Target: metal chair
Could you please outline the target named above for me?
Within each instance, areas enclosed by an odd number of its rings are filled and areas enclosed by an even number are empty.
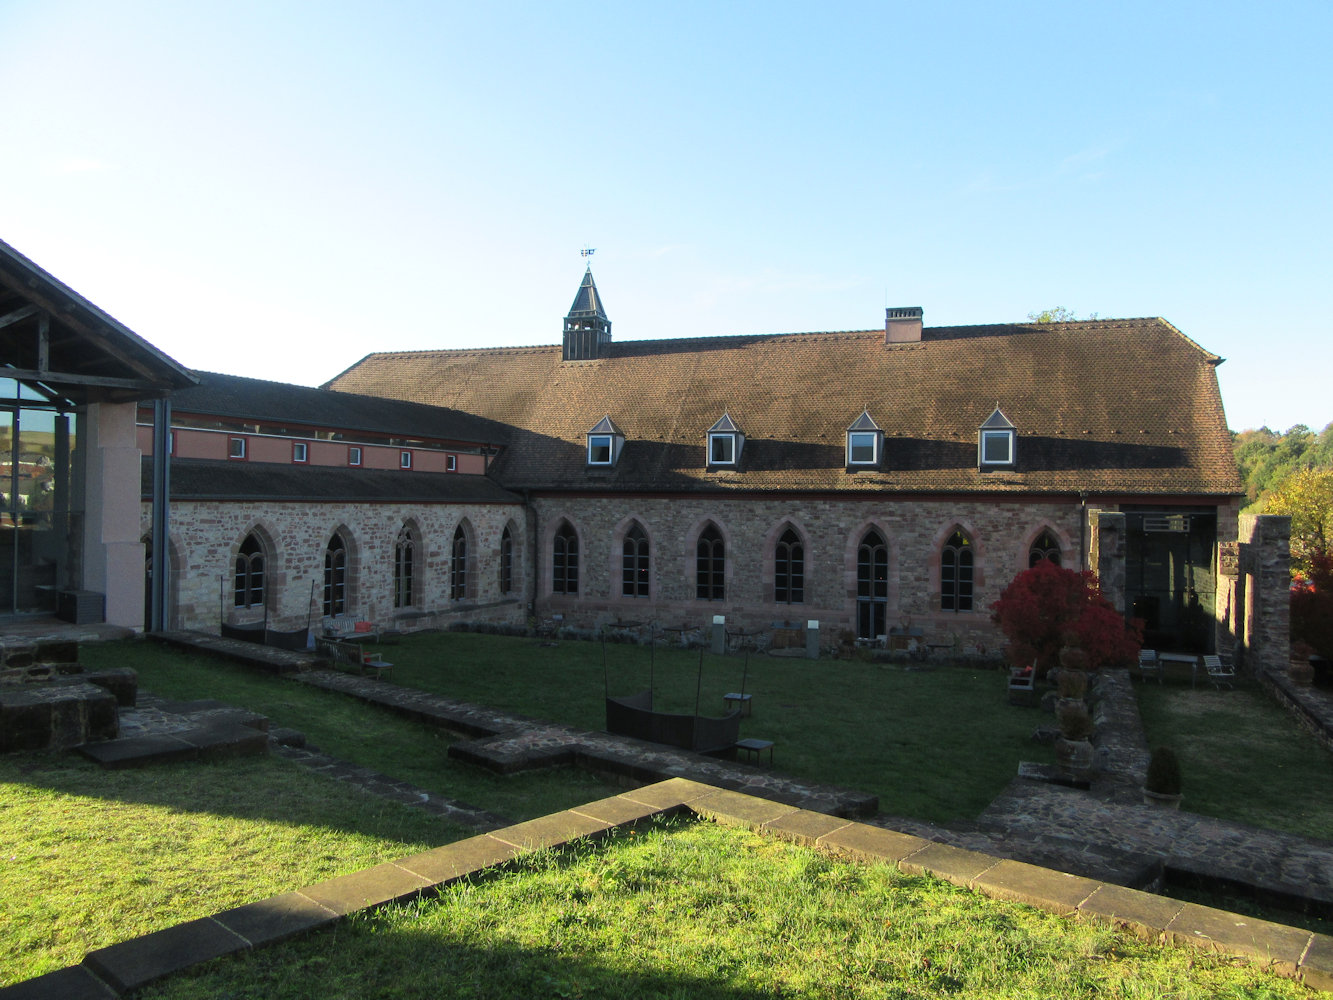
[[[1139,653],[1138,666],[1140,677],[1145,680],[1151,676],[1155,676],[1161,685],[1163,676],[1163,666],[1156,650],[1146,649],[1141,649]]]
[[[1235,677],[1234,667],[1223,665],[1219,655],[1203,655],[1203,662],[1209,678],[1219,690],[1224,686],[1231,690]]]

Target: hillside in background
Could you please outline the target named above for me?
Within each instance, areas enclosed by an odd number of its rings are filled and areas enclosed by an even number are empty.
[[[1294,425],[1284,433],[1276,433],[1266,427],[1233,433],[1234,452],[1246,490],[1246,506],[1253,505],[1299,469],[1333,469],[1333,421],[1317,434],[1304,424]]]

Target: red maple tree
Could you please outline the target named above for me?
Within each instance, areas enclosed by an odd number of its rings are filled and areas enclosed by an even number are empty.
[[[1136,619],[1127,624],[1120,613],[1103,597],[1094,574],[1061,568],[1048,560],[1040,560],[1037,565],[1017,575],[991,607],[992,619],[1008,639],[1007,655],[1012,665],[1025,666],[1035,662],[1039,677],[1058,664],[1058,654],[1067,632],[1076,633],[1092,671],[1106,666],[1128,665],[1136,656],[1142,641],[1142,623]]]

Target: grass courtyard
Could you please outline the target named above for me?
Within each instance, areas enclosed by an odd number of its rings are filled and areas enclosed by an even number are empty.
[[[534,858],[519,870],[456,888],[441,899],[354,920],[332,931],[174,979],[152,996],[512,996],[534,990],[553,996],[1098,996],[1289,996],[1292,985],[1220,961],[1154,947],[884,870],[858,868],[705,823],[623,835],[608,846]],[[274,759],[108,773],[65,756],[13,755],[0,759],[0,842],[13,845],[0,869],[0,940],[18,942],[0,958],[0,985],[76,961],[88,949],[466,835],[411,810],[382,803]],[[972,817],[1009,780],[1019,759],[1040,759],[1028,736],[1044,716],[1006,704],[1003,677],[994,671],[752,657],[746,685],[757,703],[741,734],[778,739],[780,770],[878,793],[885,812],[945,820]],[[136,666],[145,689],[180,698],[212,697],[268,714],[276,724],[299,728],[329,753],[518,820],[600,797],[613,790],[578,772],[554,771],[500,778],[449,761],[447,737],[346,699],[147,642],[86,648],[86,664]],[[602,695],[645,688],[651,670],[660,707],[720,711],[722,692],[739,689],[743,659],[706,657],[700,686],[698,652],[643,649],[591,644],[451,634],[410,637],[392,650],[396,682],[572,725],[601,729]],[[1199,692],[1141,687],[1147,729],[1186,738],[1196,718],[1201,752],[1185,756],[1189,808],[1225,816],[1238,800],[1252,811],[1259,787],[1228,801],[1221,791],[1255,760],[1232,762],[1226,750],[1265,757],[1297,739],[1284,763],[1295,785],[1276,790],[1289,804],[1292,788],[1328,778],[1328,754],[1311,755],[1287,717],[1250,706],[1251,692]],[[1261,820],[1330,827],[1327,813],[1288,811]],[[1252,743],[1221,710],[1257,718]]]

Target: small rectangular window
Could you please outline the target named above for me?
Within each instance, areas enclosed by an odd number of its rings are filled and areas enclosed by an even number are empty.
[[[400,469],[412,469],[412,452],[408,450],[400,451]]]
[[[308,445],[304,442],[293,442],[293,463],[304,463],[308,461]]]
[[[229,443],[229,457],[233,459],[244,459],[246,456],[246,439],[241,437],[231,437]]]
[[[457,470],[457,460],[456,455],[446,455],[445,461],[446,463],[446,471],[453,472]]]
[[[854,465],[872,465],[877,464],[878,460],[877,450],[878,436],[876,432],[866,432],[854,431],[848,433],[848,463]]]
[[[349,466],[360,466],[362,463],[362,448],[355,446],[349,446],[347,454],[347,461]]]
[[[1012,433],[1008,431],[982,431],[982,463],[988,465],[995,465],[1012,464]]]
[[[588,465],[609,465],[612,461],[612,437],[608,435],[588,435]]]
[[[716,465],[726,465],[735,464],[735,435],[728,433],[709,434],[709,463]]]

